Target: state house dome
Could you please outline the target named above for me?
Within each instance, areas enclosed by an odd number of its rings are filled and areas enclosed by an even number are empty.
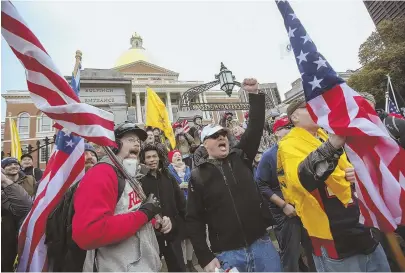
[[[143,42],[142,37],[135,32],[132,36],[130,40],[131,48],[124,52],[117,60],[114,66],[115,67],[119,67],[138,61],[147,61],[145,62],[153,63],[153,58],[151,58],[150,54],[143,47]]]

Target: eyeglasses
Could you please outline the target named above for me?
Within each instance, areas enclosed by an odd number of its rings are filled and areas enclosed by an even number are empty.
[[[211,135],[206,137],[205,139],[217,139],[221,136],[225,137],[226,135],[227,137],[227,132],[225,130],[221,130]]]

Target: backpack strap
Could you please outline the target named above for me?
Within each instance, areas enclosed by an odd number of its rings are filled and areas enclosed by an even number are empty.
[[[126,182],[125,178],[121,175],[121,173],[115,166],[108,163],[107,163],[100,162],[95,165],[100,164],[107,164],[113,167],[114,171],[116,172],[118,183],[118,187],[117,204],[121,197],[125,188]],[[93,263],[93,272],[98,272],[96,261],[98,250],[99,249],[95,249],[95,251]]]
[[[107,162],[98,162],[98,163],[94,165],[94,166],[102,164],[106,164],[112,167],[116,173],[118,181],[118,189],[117,204],[123,193],[126,183],[125,179],[122,173],[117,168],[117,167]]]

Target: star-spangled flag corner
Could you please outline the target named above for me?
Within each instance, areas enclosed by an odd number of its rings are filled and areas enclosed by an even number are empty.
[[[389,113],[391,114],[395,114],[400,115],[402,116],[400,111],[399,110],[396,106],[394,102],[391,100],[392,99],[388,97],[388,105]]]
[[[374,109],[354,90],[347,85],[344,80],[340,78],[323,55],[319,53],[315,44],[291,7],[289,2],[285,0],[275,1],[283,18],[286,30],[294,53],[297,66],[301,75],[308,112],[316,123],[330,133],[346,136],[345,150],[355,169],[357,177],[356,190],[359,197],[359,204],[362,215],[361,221],[367,225],[376,227],[385,232],[393,232],[399,224],[405,225],[405,168],[405,151],[389,136],[385,127],[378,117]]]

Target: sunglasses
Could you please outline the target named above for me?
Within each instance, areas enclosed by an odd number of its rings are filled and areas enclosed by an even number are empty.
[[[205,139],[217,139],[221,136],[225,137],[226,135],[227,137],[227,132],[225,130],[221,130],[211,135],[206,137]]]

